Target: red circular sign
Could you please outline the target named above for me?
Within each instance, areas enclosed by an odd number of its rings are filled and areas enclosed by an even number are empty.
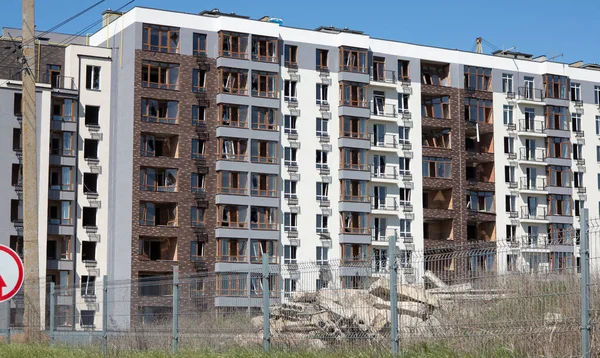
[[[0,245],[0,303],[9,300],[17,294],[23,283],[24,277],[24,269],[22,260],[19,257],[17,253],[7,246]]]

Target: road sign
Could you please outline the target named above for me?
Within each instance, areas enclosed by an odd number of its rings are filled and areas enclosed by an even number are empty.
[[[15,251],[8,247],[0,244],[0,303],[8,300],[17,294],[23,283],[24,277],[24,272],[23,263]]]

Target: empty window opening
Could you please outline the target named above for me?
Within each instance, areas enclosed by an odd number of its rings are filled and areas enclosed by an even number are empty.
[[[99,142],[98,140],[90,139],[85,139],[84,142],[84,158],[87,159],[98,159],[98,148]]]
[[[99,124],[99,111],[100,107],[96,106],[86,105],[85,108],[85,125],[88,126],[98,126]]]
[[[81,251],[82,257],[82,261],[96,261],[96,242],[87,241],[83,241],[82,244]]]
[[[97,208],[85,207],[83,208],[82,219],[82,223],[83,227],[95,227],[96,225]]]
[[[90,173],[84,173],[83,176],[83,182],[84,186],[83,189],[84,195],[88,193],[93,194],[97,193],[98,174]]]

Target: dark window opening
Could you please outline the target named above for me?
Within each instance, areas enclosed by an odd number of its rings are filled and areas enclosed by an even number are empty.
[[[90,139],[85,139],[84,144],[84,158],[87,159],[98,159],[98,148],[99,142],[98,140]]]
[[[95,296],[95,283],[96,277],[94,276],[81,276],[81,295],[84,296]]]
[[[96,256],[95,258],[96,250],[96,244],[95,242],[87,241],[83,241],[82,244],[81,252],[82,256],[82,261],[96,261]]]
[[[15,151],[22,151],[22,138],[21,129],[19,128],[13,128],[13,139],[12,137],[13,149]]]
[[[15,93],[14,96],[14,115],[17,116],[22,116],[22,94],[20,93]]]
[[[23,255],[23,237],[21,236],[10,236],[10,242],[9,244],[11,249],[15,251],[22,259]]]
[[[22,179],[23,181],[22,172],[22,165],[20,164],[12,164],[11,181],[11,185],[14,186],[22,186]]]
[[[97,208],[85,207],[83,209],[82,217],[83,227],[95,227],[96,225],[96,220]]]
[[[23,221],[22,210],[22,205],[20,201],[21,200],[11,200],[11,222],[21,222]]]
[[[94,326],[94,322],[95,312],[94,310],[82,310],[81,313],[80,325],[83,327],[92,327]]]
[[[55,260],[57,259],[56,255],[57,251],[57,241],[51,240],[53,241],[47,241],[47,254],[46,256],[47,260]]]
[[[84,194],[87,193],[97,193],[97,188],[98,174],[90,173],[84,173],[83,178],[83,183],[84,185],[83,190]]]
[[[88,126],[98,126],[99,124],[99,111],[100,107],[98,106],[94,106],[86,105],[85,108],[85,125]]]

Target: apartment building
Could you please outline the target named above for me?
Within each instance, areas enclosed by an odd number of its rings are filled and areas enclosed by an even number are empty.
[[[129,292],[130,304],[117,308],[120,314],[139,312],[146,316],[169,310],[167,295],[152,284],[171,277],[172,265],[178,265],[183,275],[215,271],[218,278],[213,288],[201,282],[182,289],[185,296],[215,295],[216,307],[260,307],[261,287],[257,273],[262,255],[268,255],[274,272],[271,289],[282,296],[292,291],[330,287],[363,287],[387,269],[388,238],[396,235],[400,254],[400,278],[407,283],[419,281],[424,269],[432,269],[443,278],[462,277],[482,271],[537,271],[574,269],[578,258],[577,233],[581,208],[589,208],[591,216],[599,215],[595,191],[586,193],[586,185],[600,180],[596,164],[600,161],[599,132],[600,73],[595,65],[557,63],[522,53],[506,51],[487,55],[429,47],[373,38],[359,31],[324,26],[313,30],[284,27],[280,20],[267,17],[256,20],[215,10],[192,14],[136,7],[124,14],[111,14],[112,22],[89,38],[92,45],[111,48],[111,57],[120,61],[112,69],[110,166],[108,199],[109,279],[138,279],[151,289]],[[297,263],[308,259],[322,266],[321,272],[308,282],[299,280]],[[456,244],[469,248],[496,248],[485,254],[453,259],[451,253]],[[342,270],[331,271],[327,262],[340,259]],[[411,260],[414,252],[426,253],[419,265]]]
[[[85,38],[59,34],[40,34],[36,44],[36,63],[33,67],[36,76],[38,179],[39,210],[38,214],[39,252],[39,264],[42,289],[40,293],[42,311],[47,312],[46,305],[49,301],[48,292],[43,289],[50,281],[56,284],[56,329],[89,329],[101,327],[101,321],[95,318],[102,311],[96,300],[95,282],[107,272],[107,213],[106,206],[109,168],[106,164],[109,143],[111,70],[110,50],[84,46]],[[2,172],[0,190],[6,215],[0,221],[0,242],[23,254],[22,177],[22,90],[20,51],[18,47],[21,43],[20,30],[4,28],[0,40],[0,109],[1,142],[5,147],[2,158]],[[19,328],[23,321],[23,303],[22,295],[11,301],[10,324]]]

